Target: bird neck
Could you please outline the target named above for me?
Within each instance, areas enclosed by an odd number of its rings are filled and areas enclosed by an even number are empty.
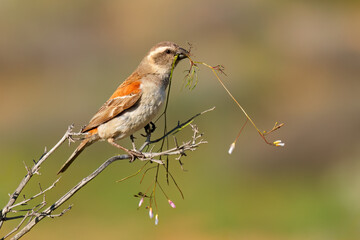
[[[144,61],[143,60],[138,67],[135,72],[136,72],[141,76],[146,78],[161,85],[166,89],[169,83],[170,75],[172,70],[166,67],[162,67],[155,64],[149,64],[148,62]]]

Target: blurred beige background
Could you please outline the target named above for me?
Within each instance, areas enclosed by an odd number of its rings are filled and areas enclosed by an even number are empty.
[[[136,210],[138,201],[133,194],[146,189],[152,177],[140,186],[138,177],[122,183],[115,181],[136,171],[141,164],[116,163],[81,191],[67,205],[74,202],[74,208],[61,218],[44,220],[23,239],[168,239],[237,239],[258,240],[289,239],[299,240],[360,239],[360,140],[360,5],[358,1],[266,1],[262,0],[184,1],[18,1],[0,1],[0,130],[1,134],[0,145],[0,207],[8,201],[8,193],[13,191],[25,173],[23,161],[29,163],[40,156],[45,146],[50,147],[61,137],[69,124],[74,123],[77,128],[85,124],[118,85],[132,72],[151,46],[162,40],[173,41],[186,48],[189,41],[194,45],[193,53],[197,59],[213,65],[221,64],[226,67],[227,77],[222,77],[225,83],[261,129],[268,131],[276,121],[285,122],[286,126],[271,136],[272,140],[282,139],[286,144],[286,148],[275,148],[264,144],[254,129],[248,124],[239,140],[233,155],[228,155],[227,150],[244,120],[244,116],[227,95],[208,69],[200,68],[198,86],[192,91],[181,89],[184,72],[188,67],[186,60],[179,65],[174,76],[169,109],[169,126],[212,106],[217,106],[215,111],[199,118],[195,121],[209,142],[184,159],[186,172],[182,172],[176,162],[170,166],[185,195],[184,201],[171,184],[166,190],[178,207],[174,210],[169,207],[164,197],[158,196],[160,226],[154,226],[145,209]],[[48,197],[50,203],[88,174],[108,157],[118,152],[106,143],[98,143],[82,154],[74,165],[63,176],[60,183]],[[25,194],[36,192],[38,181],[44,186],[56,178],[55,173],[75,147],[64,146],[42,167],[43,175],[35,177]],[[16,223],[8,223],[3,230],[11,229]]]

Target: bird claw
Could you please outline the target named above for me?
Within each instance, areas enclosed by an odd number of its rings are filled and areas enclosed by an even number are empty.
[[[128,161],[131,163],[135,161],[136,157],[132,154],[129,153],[129,154],[131,157],[132,158]]]
[[[130,158],[130,163],[134,162],[137,158],[139,158],[143,157],[143,154],[135,150],[136,151],[132,150],[129,150],[127,153],[130,155],[131,159]]]
[[[142,134],[141,135],[141,136],[146,137],[153,133],[155,131],[156,127],[154,123],[152,122],[151,122],[144,127],[146,135]]]

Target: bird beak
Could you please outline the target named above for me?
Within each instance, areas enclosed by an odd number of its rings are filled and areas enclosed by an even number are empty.
[[[189,52],[186,50],[180,47],[177,52],[178,58],[178,60],[181,60],[188,57],[189,56]]]

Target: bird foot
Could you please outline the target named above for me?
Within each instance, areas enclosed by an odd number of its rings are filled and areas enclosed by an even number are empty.
[[[151,122],[144,127],[145,131],[146,134],[144,135],[145,134],[141,134],[141,136],[146,137],[150,135],[155,131],[156,127],[154,123],[152,122]]]
[[[130,163],[134,162],[136,159],[136,158],[140,158],[143,157],[143,154],[135,150],[136,151],[132,150],[127,150],[126,152],[131,156]]]
[[[141,152],[139,152],[136,150],[130,150],[116,143],[114,139],[113,138],[109,138],[107,141],[113,146],[114,146],[124,151],[128,154],[129,154],[131,158],[130,161],[130,162],[134,162],[136,158],[140,158],[144,156]]]

